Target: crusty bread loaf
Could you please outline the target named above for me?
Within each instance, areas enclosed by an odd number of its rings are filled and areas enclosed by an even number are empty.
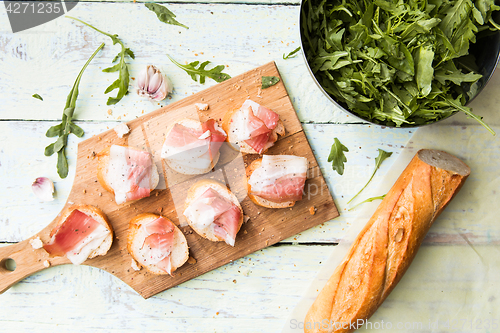
[[[184,209],[188,209],[189,205],[205,192],[209,188],[211,188],[219,193],[223,197],[229,201],[233,203],[240,209],[241,213],[240,220],[238,226],[238,232],[241,227],[243,223],[243,212],[240,204],[236,196],[223,184],[217,181],[210,179],[202,179],[192,185],[188,191],[185,202]],[[188,223],[193,230],[201,236],[211,241],[217,242],[220,241],[226,241],[222,238],[221,238],[213,233],[213,229],[209,228],[199,229],[195,223],[185,216]]]
[[[167,273],[154,265],[149,265],[141,262],[138,252],[143,245],[144,241],[144,237],[141,237],[139,232],[142,225],[158,219],[159,215],[145,213],[134,217],[129,223],[129,229],[127,239],[127,249],[137,263],[145,268],[150,272],[157,275],[163,275]],[[170,255],[172,273],[189,259],[189,251],[186,238],[180,229],[174,224],[174,243],[172,251]],[[168,220],[165,216],[163,218]]]
[[[113,188],[112,189],[108,180],[108,167],[109,163],[110,151],[111,145],[97,154],[98,159],[98,163],[97,178],[99,182],[104,189],[110,193],[115,194]],[[155,189],[159,182],[159,176],[157,168],[154,162],[152,164],[151,177],[151,182],[150,180],[151,187],[151,192]],[[124,146],[127,148],[132,149],[139,151],[142,151],[133,147]],[[127,201],[130,203],[131,201]]]
[[[248,182],[252,174],[255,170],[261,166],[262,162],[262,158],[254,160],[251,164],[247,166],[246,170],[247,182],[247,186],[248,196],[252,202],[260,206],[271,208],[286,208],[291,207],[295,205],[295,201],[288,201],[279,203],[270,201],[256,195],[251,194],[251,188]]]
[[[220,156],[220,152],[217,152],[216,156],[212,156],[212,164],[204,168],[199,168],[195,163],[195,167],[191,167],[188,165],[179,163],[172,159],[164,158],[165,161],[170,168],[179,173],[186,175],[195,175],[202,174],[210,172],[213,168],[218,162]],[[168,126],[165,135],[166,139],[173,128],[175,124],[179,124],[188,128],[197,129],[202,126],[199,121],[187,118],[183,118],[185,119],[180,119],[172,123]]]
[[[81,204],[79,205],[73,205],[67,208],[61,215],[59,220],[57,224],[51,232],[49,237],[52,237],[56,232],[61,224],[64,223],[69,216],[74,210],[78,210],[86,215],[92,217],[96,221],[106,227],[110,232],[108,236],[104,240],[99,247],[92,252],[87,259],[91,259],[96,257],[101,256],[106,254],[110,248],[113,242],[113,228],[108,219],[106,215],[103,211],[96,207],[88,205]]]
[[[346,256],[330,278],[306,315],[304,333],[351,332],[358,328],[357,323],[361,324],[375,312],[400,280],[412,261],[427,232],[436,218],[459,190],[470,173],[470,168],[457,158],[445,152],[433,150],[421,150],[415,156],[403,172],[351,246]]]
[[[226,113],[223,118],[222,125],[223,130],[227,133],[227,141],[233,144],[237,144],[237,147],[231,146],[237,149],[243,153],[252,154],[259,154],[253,148],[243,141],[239,142],[236,136],[238,130],[231,121],[231,120],[235,113],[240,110],[239,108],[233,110]],[[273,146],[278,139],[278,135],[283,137],[285,134],[285,127],[281,119],[279,119],[275,128],[271,132],[270,136],[274,138],[273,142],[268,142],[268,143],[260,154],[265,153],[269,148]]]

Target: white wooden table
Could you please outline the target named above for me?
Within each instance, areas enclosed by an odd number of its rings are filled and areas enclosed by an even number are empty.
[[[158,65],[169,76],[175,87],[171,98],[157,104],[137,97],[131,85],[131,93],[115,106],[107,106],[104,90],[118,75],[101,72],[119,50],[109,39],[88,28],[62,17],[38,27],[16,34],[11,32],[4,6],[0,5],[0,211],[0,243],[8,245],[28,238],[47,225],[62,208],[72,185],[77,142],[125,121],[132,119],[215,84],[211,79],[201,86],[167,60],[167,53],[179,61],[209,60],[216,64],[227,64],[226,72],[233,76],[273,60],[276,62],[340,212],[340,217],[145,300],[117,278],[92,267],[68,265],[50,268],[22,281],[0,296],[0,327],[2,331],[93,331],[244,332],[279,332],[290,313],[332,249],[345,233],[355,213],[346,211],[346,201],[359,190],[371,173],[378,148],[395,152],[383,165],[371,186],[376,187],[379,177],[385,174],[414,130],[383,128],[362,123],[338,110],[319,91],[308,74],[301,54],[285,61],[281,56],[300,45],[298,27],[299,1],[264,0],[245,0],[192,2],[188,0],[168,6],[189,29],[163,24],[142,3],[93,1],[79,3],[70,14],[120,37],[135,53],[137,59],[129,61],[132,78],[147,64]],[[56,157],[44,157],[44,147],[53,141],[44,135],[47,129],[60,120],[67,95],[81,67],[102,41],[107,46],[93,61],[83,76],[75,115],[85,132],[83,139],[70,138],[68,152],[70,175],[62,181],[56,174]],[[345,174],[341,178],[332,170],[327,158],[334,137],[338,137],[350,150]],[[31,191],[31,182],[41,175],[54,180],[57,193],[54,202],[40,203]],[[31,97],[34,92],[42,96],[43,102]]]

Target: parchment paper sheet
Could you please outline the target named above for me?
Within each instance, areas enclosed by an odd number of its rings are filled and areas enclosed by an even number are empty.
[[[378,310],[358,332],[372,331],[381,332],[500,332],[500,134],[500,72],[497,71],[486,88],[472,104],[475,113],[484,117],[485,121],[496,131],[497,136],[492,135],[473,120],[463,115],[456,115],[445,121],[418,129],[412,137],[377,189],[363,193],[361,197],[366,198],[387,193],[416,152],[423,147],[444,150],[460,158],[471,167],[471,174],[460,192],[435,222],[412,264],[398,285]],[[349,246],[371,216],[380,202],[376,201],[359,208],[359,214],[344,238],[326,261],[283,327],[282,333],[292,333],[303,332],[303,326],[313,324],[304,322],[305,315],[319,292],[347,252]]]

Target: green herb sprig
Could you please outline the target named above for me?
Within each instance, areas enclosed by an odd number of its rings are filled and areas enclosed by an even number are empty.
[[[92,60],[96,55],[105,45],[103,42],[94,52],[85,64],[78,75],[70,92],[67,98],[65,108],[62,116],[62,120],[60,124],[50,127],[46,133],[46,137],[59,137],[56,141],[45,148],[45,156],[50,156],[56,153],[58,154],[57,167],[57,172],[61,178],[65,178],[68,174],[68,165],[65,153],[65,148],[67,144],[67,139],[70,133],[72,133],[78,137],[82,137],[84,135],[84,131],[80,127],[73,123],[73,116],[76,105],[76,101],[79,93],[79,86],[83,73]]]
[[[145,5],[147,8],[155,13],[160,21],[167,24],[175,25],[183,27],[187,29],[189,29],[190,28],[186,26],[175,19],[176,15],[167,8],[164,6],[158,4],[152,3],[146,3]]]
[[[266,89],[277,84],[280,80],[280,78],[275,76],[262,76],[261,79],[261,89]]]
[[[128,48],[126,48],[122,41],[119,39],[117,34],[112,35],[100,30],[89,24],[79,19],[70,16],[66,16],[67,18],[75,20],[84,24],[98,32],[112,39],[113,45],[120,44],[122,50],[117,54],[112,61],[112,64],[118,60],[120,61],[115,65],[105,69],[103,69],[103,72],[119,72],[119,78],[115,81],[106,89],[104,93],[106,94],[118,88],[118,92],[116,97],[109,97],[106,105],[113,105],[117,103],[128,93],[129,79],[129,73],[127,65],[125,61],[125,57],[128,56],[133,59],[135,59],[134,53]]]
[[[348,204],[351,202],[366,188],[373,178],[376,172],[379,168],[383,161],[388,158],[392,155],[392,152],[387,152],[381,149],[378,149],[378,155],[375,160],[375,167],[371,176],[367,182],[361,190],[352,198],[347,202]]]
[[[314,74],[327,93],[354,113],[365,119],[378,123],[392,126],[419,125],[434,122],[460,111],[475,119],[492,133],[492,129],[488,126],[465,105],[475,94],[482,83],[478,81],[482,76],[477,72],[476,60],[469,54],[469,46],[479,38],[479,33],[500,29],[491,18],[494,11],[500,10],[493,0],[457,0],[430,2],[391,0],[347,0],[339,2],[316,0],[304,0],[301,21],[304,52]]]
[[[332,169],[338,173],[339,175],[343,175],[344,171],[344,163],[348,161],[344,153],[349,151],[347,147],[346,147],[336,138],[334,138],[334,143],[332,144],[330,153],[328,158],[328,162],[332,162]]]
[[[367,199],[363,201],[348,209],[348,211],[350,211],[354,209],[362,204],[369,202],[371,202],[377,200],[383,200],[385,198],[386,194],[383,195],[374,197],[372,197]]]
[[[33,94],[32,97],[40,100],[43,101],[43,98],[38,94]]]
[[[301,47],[300,46],[295,49],[296,50],[291,51],[288,55],[283,54],[283,60],[285,60],[295,57],[296,54],[299,50],[300,52]]]
[[[199,77],[199,83],[204,84],[207,76],[212,79],[219,83],[231,78],[231,76],[227,74],[222,72],[226,67],[223,65],[219,65],[209,70],[204,69],[211,61],[206,61],[200,64],[199,60],[190,63],[186,65],[181,64],[176,61],[167,54],[167,56],[174,64],[188,73],[195,82],[198,82],[198,75]],[[195,67],[198,66],[198,68]]]

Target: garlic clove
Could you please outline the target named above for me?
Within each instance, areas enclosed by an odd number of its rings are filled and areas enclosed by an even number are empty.
[[[45,177],[38,177],[32,184],[32,189],[34,193],[40,200],[45,201],[52,201],[54,200],[53,195],[54,191],[54,187],[53,182],[49,179]]]
[[[163,77],[161,73],[160,72],[156,72],[150,79],[148,89],[148,93],[153,94],[160,88],[163,83]]]
[[[152,65],[148,65],[140,74],[137,80],[137,92],[139,96],[144,97],[148,97],[153,100],[160,101],[166,98],[171,91],[171,84],[169,80],[164,76],[158,68]]]

